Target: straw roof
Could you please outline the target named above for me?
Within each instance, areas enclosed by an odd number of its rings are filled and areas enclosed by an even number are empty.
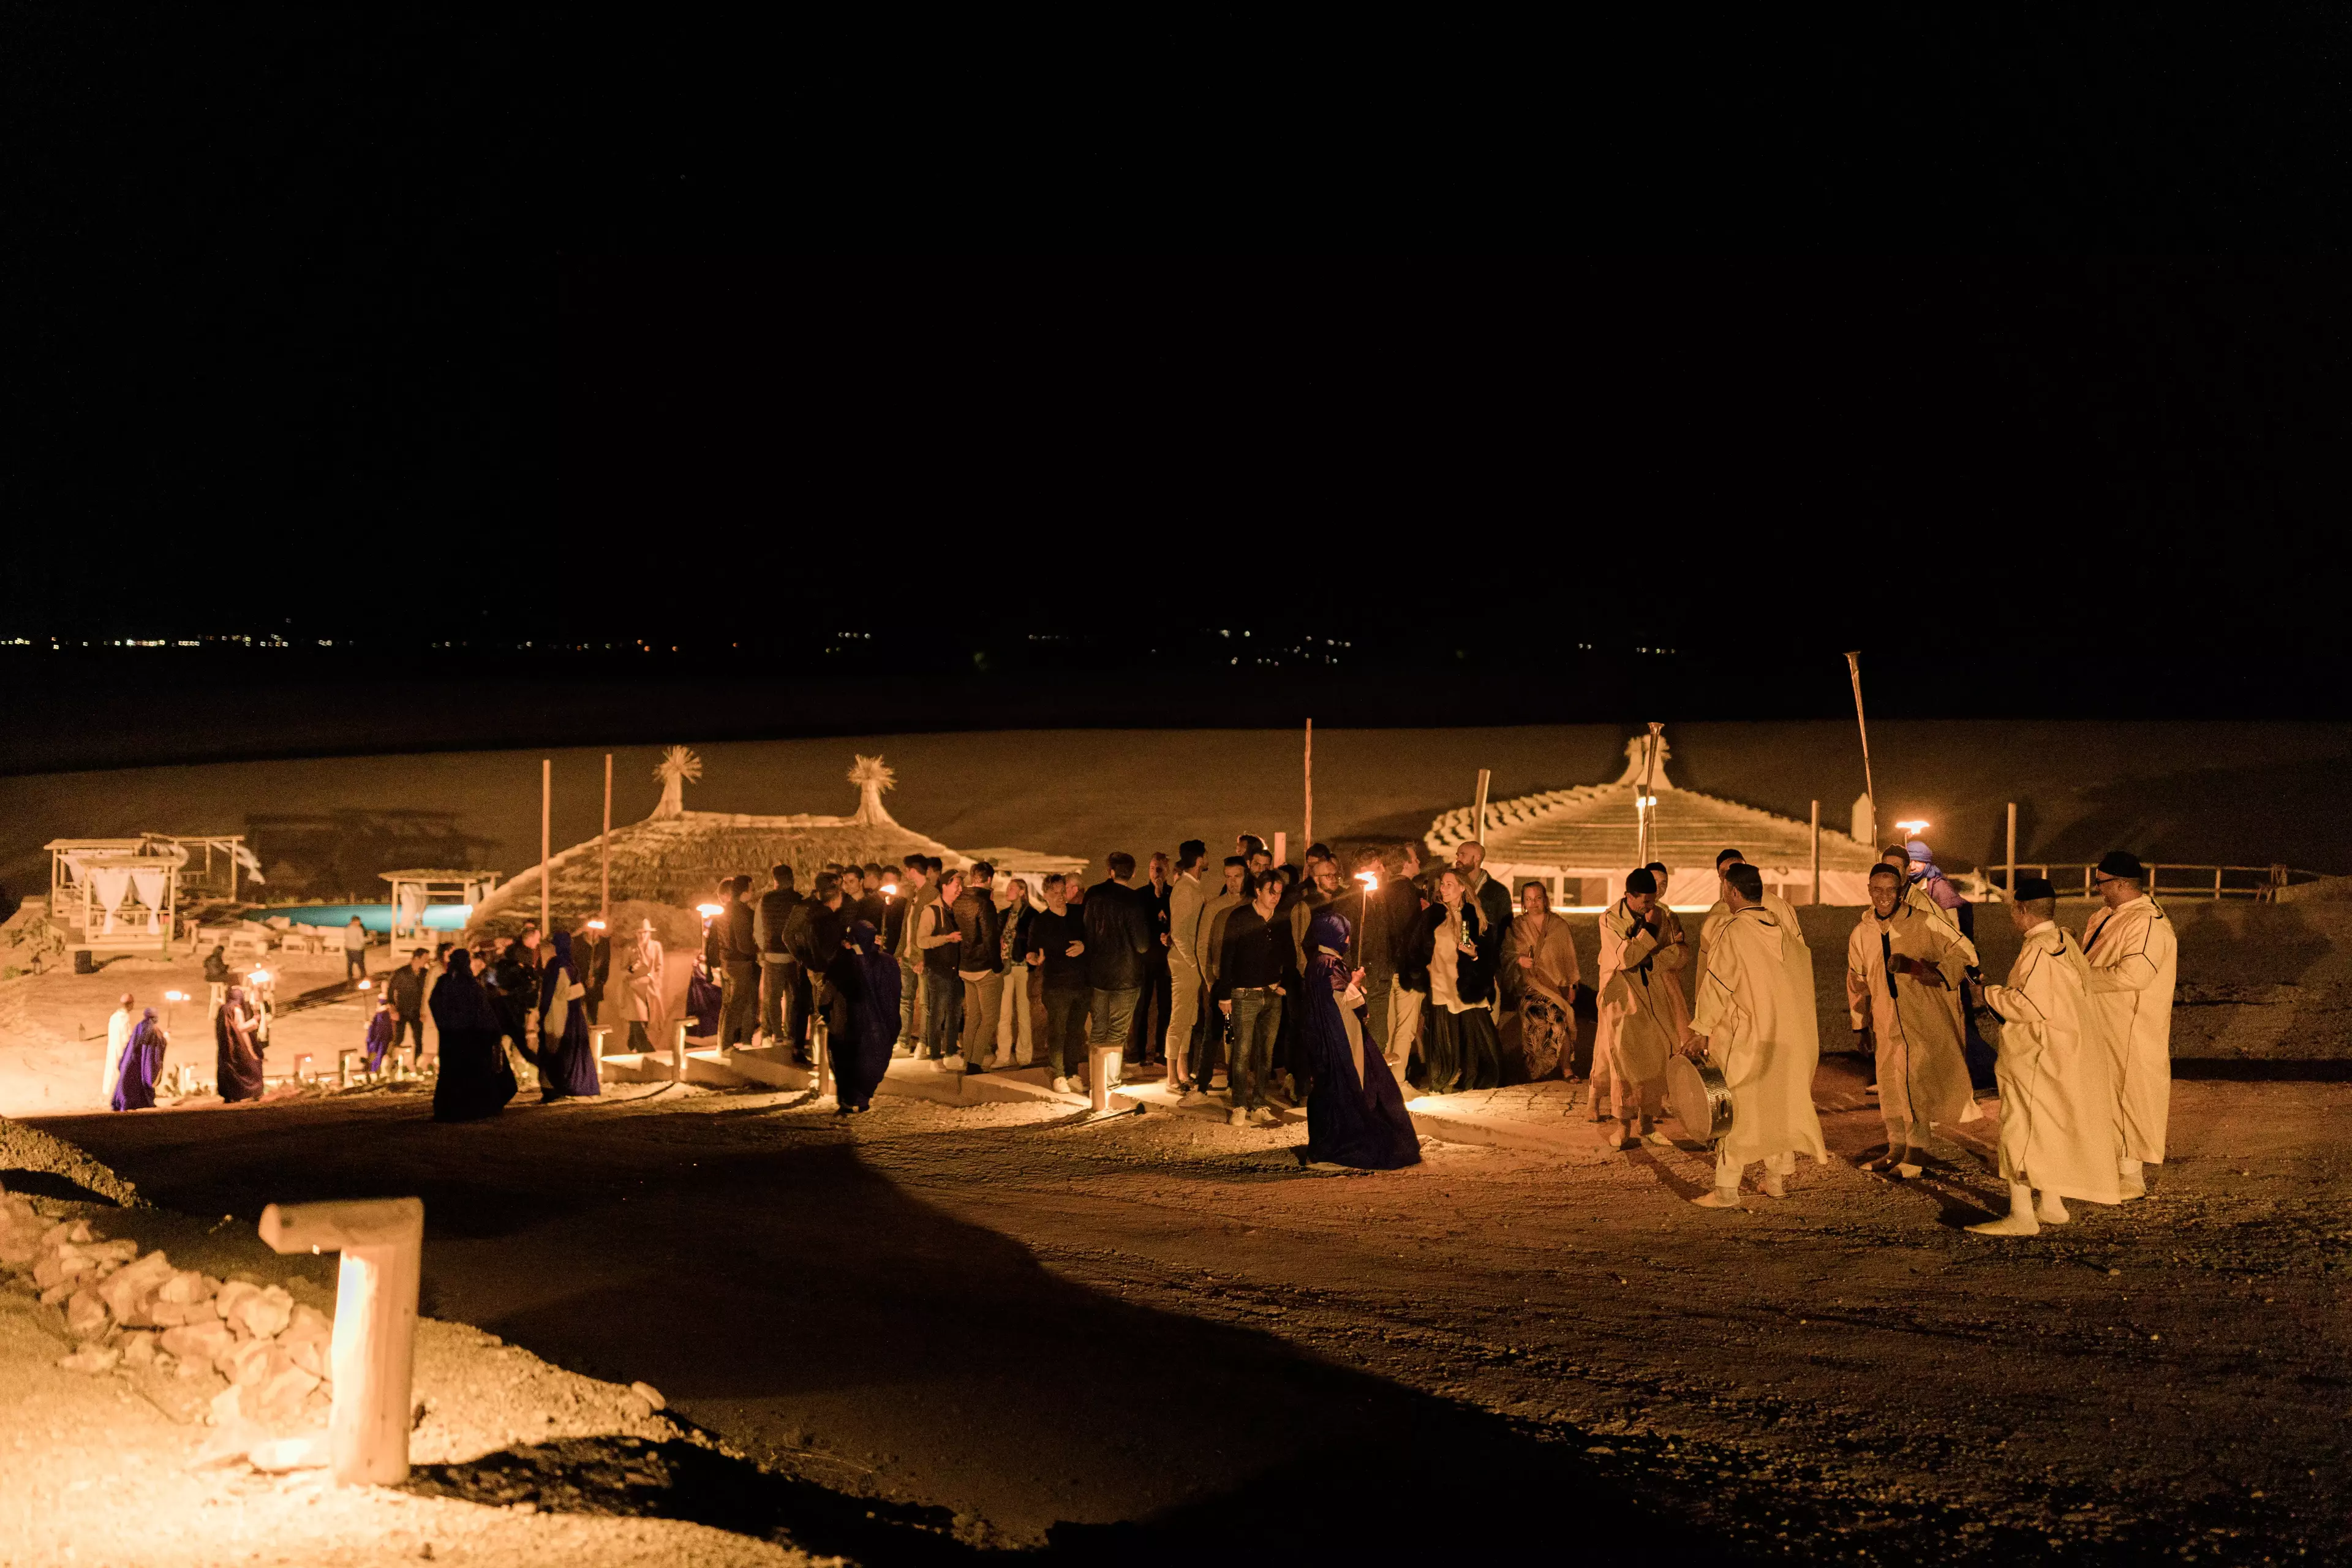
[[[1574,876],[1612,876],[1639,865],[1637,797],[1641,791],[1641,737],[1629,742],[1627,772],[1616,782],[1541,793],[1488,804],[1486,832],[1486,865],[1496,871]],[[1768,872],[1810,868],[1811,825],[1721,798],[1675,787],[1665,773],[1664,747],[1652,783],[1650,858],[1675,867],[1712,866],[1719,850],[1738,847],[1750,863]],[[1866,872],[1875,857],[1871,847],[1824,826],[1820,837],[1823,871]],[[1462,808],[1442,815],[1432,825],[1425,842],[1443,857],[1477,835],[1474,808]]]
[[[827,862],[896,864],[910,853],[935,856],[952,868],[987,858],[1003,873],[1037,876],[1084,869],[1082,858],[1014,848],[961,852],[898,823],[882,805],[881,792],[895,787],[895,774],[877,758],[858,757],[846,777],[861,790],[857,810],[846,816],[731,814],[685,810],[681,786],[700,777],[700,762],[683,748],[673,748],[657,773],[665,785],[664,798],[647,819],[614,829],[610,837],[611,899],[615,905],[632,900],[686,909],[715,898],[718,883],[730,875],[749,874],[764,889],[772,865],[790,864],[803,892]],[[551,916],[557,929],[574,929],[600,909],[599,843],[593,838],[552,855],[547,868]],[[534,865],[488,895],[475,911],[468,931],[507,935],[540,915],[541,868]]]

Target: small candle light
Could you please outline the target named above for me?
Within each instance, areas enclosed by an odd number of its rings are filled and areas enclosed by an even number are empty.
[[[606,922],[601,919],[591,919],[586,923],[586,928],[593,931],[601,931],[606,930]]]

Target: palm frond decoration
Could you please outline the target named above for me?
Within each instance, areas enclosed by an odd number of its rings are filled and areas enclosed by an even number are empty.
[[[667,749],[662,761],[654,771],[654,776],[663,784],[663,794],[654,815],[657,816],[674,816],[683,812],[682,791],[684,783],[699,781],[702,772],[702,762],[688,747],[674,744]]]
[[[881,802],[881,792],[895,788],[895,772],[884,764],[882,757],[856,755],[852,768],[846,775],[848,781],[859,787],[861,793],[858,809],[851,820],[860,824],[887,824],[892,820]]]

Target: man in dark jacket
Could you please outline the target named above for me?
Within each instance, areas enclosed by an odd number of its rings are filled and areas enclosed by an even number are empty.
[[[1001,1007],[1003,971],[1002,946],[1003,917],[995,905],[993,892],[994,867],[982,860],[968,869],[952,909],[954,923],[962,939],[957,949],[958,976],[963,993],[963,1022],[961,1049],[968,1073],[981,1071],[992,1064],[996,1026]]]
[[[425,948],[414,949],[406,964],[391,972],[384,982],[394,1021],[391,1052],[397,1053],[404,1040],[413,1034],[415,1044],[412,1064],[421,1062],[424,1052],[423,1026],[428,954]]]
[[[821,952],[838,952],[839,931],[834,929],[829,946],[819,925],[836,922],[841,898],[837,874],[821,871],[815,879],[812,895],[793,904],[785,920],[784,944],[798,973],[785,1033],[793,1044],[795,1065],[812,1067],[808,1026],[819,1001],[814,993],[827,961],[820,961]]]
[[[1278,911],[1285,889],[1281,877],[1269,870],[1253,884],[1251,903],[1234,909],[1224,924],[1217,977],[1212,992],[1222,1016],[1230,1020],[1229,1120],[1234,1125],[1271,1123],[1277,1119],[1265,1103],[1265,1086],[1269,1057],[1278,1035],[1284,996],[1298,991],[1298,951],[1289,921]]]
[[[722,966],[722,1008],[719,1043],[720,1050],[751,1045],[757,1026],[761,967],[756,934],[756,914],[749,899],[751,877],[736,876],[723,884],[722,912],[712,923],[719,941]]]
[[[1143,984],[1145,956],[1156,940],[1149,912],[1130,881],[1135,870],[1134,858],[1121,850],[1107,857],[1109,878],[1087,889],[1083,902],[1091,1012],[1089,1047],[1125,1047],[1131,1031],[1134,1011]]]
[[[795,873],[789,862],[772,867],[772,889],[761,896],[754,915],[754,942],[761,965],[761,1028],[764,1043],[772,1046],[785,1039],[785,1016],[797,984],[802,983],[800,967],[786,943],[785,932],[793,909],[803,900],[794,886]]]
[[[1068,879],[1059,872],[1045,877],[1041,889],[1046,907],[1031,920],[1028,928],[1028,962],[1040,969],[1046,1023],[1046,1047],[1054,1089],[1058,1092],[1073,1092],[1076,1087],[1071,1073],[1081,1054],[1080,1028],[1090,995],[1083,912],[1067,903]]]
[[[1171,1001],[1171,978],[1169,952],[1170,910],[1173,879],[1167,853],[1156,851],[1150,858],[1146,879],[1134,889],[1152,930],[1151,943],[1144,958],[1141,985],[1128,1042],[1128,1060],[1141,1065],[1161,1063]]]

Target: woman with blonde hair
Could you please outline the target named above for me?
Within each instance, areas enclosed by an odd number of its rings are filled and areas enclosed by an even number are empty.
[[[1513,919],[1503,945],[1501,975],[1507,994],[1516,1001],[1516,1050],[1506,1050],[1507,1065],[1529,1082],[1558,1077],[1572,1060],[1577,1033],[1572,1002],[1580,978],[1580,967],[1568,921],[1551,911],[1548,889],[1539,881],[1528,881],[1520,889],[1521,912]]]

